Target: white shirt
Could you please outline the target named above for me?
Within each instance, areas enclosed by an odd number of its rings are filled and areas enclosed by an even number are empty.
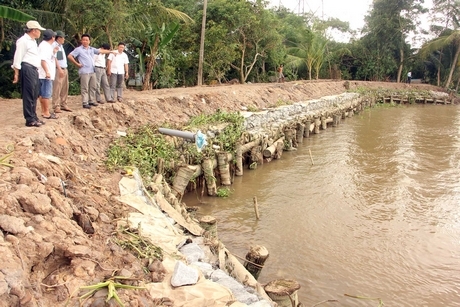
[[[118,53],[115,54],[111,53],[107,59],[111,61],[111,65],[110,70],[111,74],[125,74],[125,67],[124,65],[129,63],[128,55],[124,52],[120,53],[122,54]]]
[[[95,67],[101,67],[106,68],[106,55],[104,54],[98,54],[97,56],[96,54],[94,58],[95,62]]]
[[[38,47],[39,51],[40,59],[43,61],[45,61],[48,67],[48,71],[50,75],[50,80],[54,80],[56,74],[56,70],[55,55],[53,50],[53,46],[48,42],[46,41],[42,41]],[[39,70],[38,68],[39,75],[39,79],[46,79],[46,73],[40,64]]]
[[[16,45],[16,49],[13,62],[12,68],[21,69],[21,63],[26,62],[38,68],[41,67],[41,61],[39,56],[38,47],[37,43],[35,39],[29,36],[26,32],[22,37],[17,40]]]
[[[63,59],[59,60],[58,58],[57,60],[57,53],[56,56],[56,60],[61,68],[66,68],[68,67],[66,54],[64,49],[63,46],[64,45],[60,45],[56,40],[52,45],[53,50],[57,45],[59,48],[58,53],[61,52],[62,52]]]

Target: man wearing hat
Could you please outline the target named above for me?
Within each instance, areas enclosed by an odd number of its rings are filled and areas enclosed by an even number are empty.
[[[38,71],[39,72],[40,86],[40,91],[39,95],[41,107],[42,114],[43,118],[48,119],[57,119],[56,113],[50,113],[50,99],[52,95],[53,87],[53,83],[56,73],[56,54],[58,50],[58,47],[54,47],[52,46],[55,40],[56,33],[50,29],[46,29],[43,34],[43,41],[39,45],[39,53],[41,61],[41,66]]]
[[[21,88],[23,103],[23,112],[26,122],[26,126],[33,127],[39,127],[44,123],[38,119],[36,112],[36,106],[39,93],[39,84],[38,69],[41,65],[41,60],[39,56],[38,47],[36,40],[40,37],[42,31],[46,30],[36,21],[28,21],[26,24],[25,34],[17,40],[12,68],[14,69],[14,74],[13,83],[17,83],[21,80]]]
[[[61,109],[63,111],[71,112],[72,110],[68,107],[67,102],[69,86],[68,75],[68,66],[66,54],[63,46],[65,41],[66,36],[64,32],[57,30],[56,33],[55,42],[53,43],[53,47],[57,47],[59,48],[56,54],[56,75],[53,83],[52,106],[55,113],[61,113]]]

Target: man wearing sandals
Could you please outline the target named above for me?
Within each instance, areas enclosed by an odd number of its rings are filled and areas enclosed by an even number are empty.
[[[42,31],[46,30],[36,21],[28,21],[26,25],[25,34],[17,40],[12,68],[14,69],[14,74],[13,83],[17,83],[20,80],[23,105],[23,112],[27,127],[39,127],[44,123],[38,119],[36,112],[36,106],[39,93],[39,84],[38,69],[41,65],[41,61],[39,56],[38,47],[36,40],[40,37]]]
[[[50,113],[50,99],[52,95],[53,89],[53,82],[55,78],[56,72],[56,54],[59,48],[57,46],[53,46],[55,39],[56,33],[50,29],[46,29],[43,34],[43,40],[39,46],[39,53],[41,60],[41,67],[39,67],[40,90],[39,97],[41,106],[41,110],[43,118],[48,119],[56,119],[58,118],[55,113]]]

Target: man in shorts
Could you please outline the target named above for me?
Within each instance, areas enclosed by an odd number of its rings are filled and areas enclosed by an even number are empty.
[[[56,119],[58,118],[55,113],[50,113],[50,98],[52,97],[53,87],[53,83],[56,73],[56,54],[59,48],[57,46],[53,48],[53,44],[55,40],[56,33],[50,29],[46,29],[43,34],[43,40],[38,47],[39,51],[39,55],[41,60],[41,65],[38,70],[40,83],[39,100],[40,100],[42,116],[46,119]]]

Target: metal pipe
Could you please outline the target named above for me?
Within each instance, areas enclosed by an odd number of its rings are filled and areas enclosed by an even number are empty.
[[[176,130],[172,129],[164,128],[160,128],[158,129],[160,133],[168,135],[180,137],[186,139],[193,141],[195,141],[195,134],[191,132],[185,131]]]

